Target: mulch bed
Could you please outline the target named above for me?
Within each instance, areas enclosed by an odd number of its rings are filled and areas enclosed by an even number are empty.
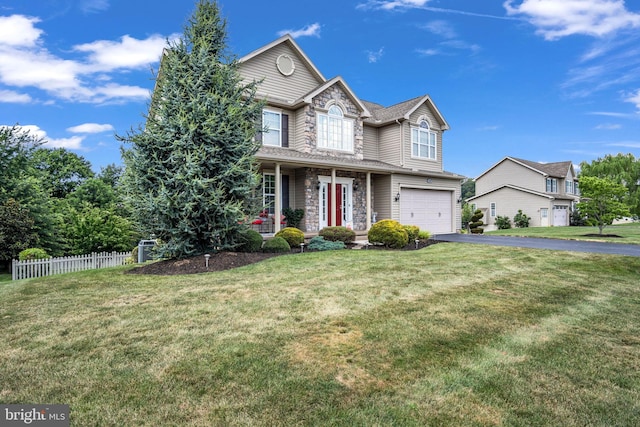
[[[127,274],[173,275],[203,273],[228,270],[255,263],[273,257],[292,253],[293,252],[281,253],[268,253],[258,252],[254,253],[232,252],[220,252],[211,255],[207,268],[204,256],[200,255],[189,258],[176,260],[176,259],[163,260],[147,264],[128,270]],[[405,247],[398,250],[412,250],[421,249],[438,242],[430,239],[418,241],[417,249],[415,242],[409,244]],[[367,250],[394,250],[381,246],[369,245]],[[305,248],[305,253],[309,250]]]

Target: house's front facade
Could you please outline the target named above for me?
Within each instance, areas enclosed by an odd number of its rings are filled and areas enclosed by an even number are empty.
[[[570,213],[579,199],[578,181],[571,161],[548,163],[541,163],[510,157],[506,157],[475,179],[476,195],[466,200],[475,208],[481,209],[484,214],[483,221],[486,225],[485,230],[496,229],[495,222],[497,216],[506,216],[513,220],[519,209],[531,218],[530,226],[534,227],[557,226],[565,226],[570,224]]]
[[[443,170],[442,148],[443,134],[450,127],[427,94],[387,108],[358,98],[341,77],[326,79],[290,36],[286,35],[240,59],[240,73],[245,81],[260,81],[257,96],[267,101],[263,113],[263,125],[269,130],[260,135],[262,146],[257,155],[263,177],[262,195],[265,211],[277,218],[283,208],[304,209],[301,227],[306,233],[315,233],[327,226],[343,225],[359,231],[367,231],[376,220],[395,219],[406,225],[416,225],[435,234],[454,232],[460,228],[460,187],[463,177]],[[277,232],[282,225],[275,221],[272,231]]]

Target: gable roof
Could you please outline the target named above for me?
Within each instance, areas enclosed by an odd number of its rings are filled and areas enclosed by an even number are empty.
[[[548,163],[540,163],[508,156],[507,156],[492,166],[476,178],[476,180],[483,176],[502,163],[509,160],[529,169],[546,177],[563,178],[567,176],[568,172],[573,170],[573,165],[571,161],[556,162]]]
[[[368,108],[372,115],[366,122],[375,126],[380,126],[388,124],[397,120],[409,120],[411,114],[415,112],[419,107],[426,103],[435,116],[443,130],[447,130],[450,128],[447,122],[442,115],[429,95],[422,95],[393,105],[388,107],[385,107],[379,104],[367,101],[362,101]]]
[[[287,44],[298,56],[304,60],[305,64],[309,69],[315,78],[326,83],[326,79],[295,41],[290,34],[285,34],[285,35],[262,47],[249,53],[238,60],[240,63],[245,62],[267,51],[280,44]]]
[[[337,76],[314,89],[314,90],[307,94],[299,101],[303,101],[305,103],[310,104],[313,102],[313,98],[327,89],[332,86],[337,84],[341,86],[343,90],[349,97],[352,102],[357,105],[362,112],[362,117],[367,117],[372,116],[368,109],[366,105],[361,101],[349,87],[341,76]]]
[[[555,197],[548,194],[536,191],[529,189],[516,186],[510,184],[506,184],[495,188],[486,192],[482,194],[476,195],[465,200],[468,202],[487,195],[505,188],[509,188],[514,190],[523,192],[531,194],[537,196],[549,199],[555,199]]]

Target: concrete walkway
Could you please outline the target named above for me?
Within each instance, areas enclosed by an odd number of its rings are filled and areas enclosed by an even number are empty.
[[[596,253],[622,255],[640,257],[640,245],[599,242],[572,240],[565,240],[545,238],[500,236],[487,235],[457,234],[439,234],[432,236],[432,239],[444,242],[453,242],[518,247],[541,249]]]

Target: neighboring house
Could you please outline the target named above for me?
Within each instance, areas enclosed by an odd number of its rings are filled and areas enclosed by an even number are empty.
[[[267,102],[263,112],[263,125],[269,130],[259,135],[263,145],[257,154],[263,179],[262,191],[263,205],[269,217],[279,218],[282,208],[305,209],[301,228],[308,233],[319,232],[323,227],[341,225],[360,231],[368,231],[373,221],[390,218],[435,233],[456,232],[460,226],[460,188],[463,177],[443,170],[443,133],[450,127],[430,97],[425,95],[388,107],[359,99],[340,76],[327,80],[290,36],[286,35],[240,59],[240,72],[245,82],[260,81],[257,96]],[[273,229],[264,231],[277,231],[285,225],[276,220]]]
[[[487,225],[486,230],[495,229],[495,220],[497,216],[507,216],[512,220],[519,210],[531,217],[530,226],[534,227],[543,226],[564,226],[569,225],[570,213],[574,206],[579,200],[578,181],[571,161],[551,163],[539,163],[512,157],[506,157],[475,179],[476,196],[467,199],[468,203],[484,212],[483,222]]]

